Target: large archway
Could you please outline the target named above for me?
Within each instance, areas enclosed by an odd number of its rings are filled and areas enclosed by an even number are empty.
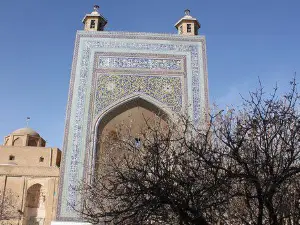
[[[46,201],[46,195],[44,187],[40,184],[35,184],[28,188],[26,198],[25,207],[25,224],[28,225],[44,225],[45,220],[46,216],[46,211],[45,207]]]
[[[106,152],[105,145],[103,141],[105,137],[113,137],[119,129],[125,128],[129,132],[133,142],[134,142],[138,145],[142,138],[140,135],[142,131],[147,125],[149,123],[156,121],[158,121],[165,126],[172,117],[170,114],[152,102],[140,97],[136,97],[117,105],[100,118],[97,124],[96,129],[96,149],[94,157],[94,171],[98,171],[99,167],[99,162],[102,158],[107,156]],[[110,154],[119,154],[116,152],[114,153],[110,152]]]

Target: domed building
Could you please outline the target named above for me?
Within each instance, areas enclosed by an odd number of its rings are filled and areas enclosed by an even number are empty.
[[[0,196],[10,202],[13,207],[0,208],[1,213],[14,220],[16,224],[50,224],[55,215],[57,201],[57,197],[59,177],[59,170],[61,158],[61,152],[58,148],[46,147],[46,142],[38,132],[30,128],[21,128],[4,137],[4,143],[0,148]]]
[[[5,138],[4,143],[5,146],[28,146],[41,147],[45,147],[46,143],[44,139],[40,137],[40,136],[37,132],[30,128],[22,128],[13,132]]]

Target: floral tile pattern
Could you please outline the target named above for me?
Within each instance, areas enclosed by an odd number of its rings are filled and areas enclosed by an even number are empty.
[[[134,93],[143,93],[153,98],[172,109],[172,111],[177,112],[181,111],[182,105],[182,85],[180,77],[162,76],[148,76],[126,75],[98,75],[95,100],[95,115],[99,114],[103,109],[119,99],[127,96]]]

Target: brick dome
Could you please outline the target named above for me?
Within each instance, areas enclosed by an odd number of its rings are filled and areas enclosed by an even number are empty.
[[[12,135],[27,135],[31,136],[40,137],[40,136],[37,132],[30,128],[22,128],[17,130],[16,129],[13,133],[12,131]]]

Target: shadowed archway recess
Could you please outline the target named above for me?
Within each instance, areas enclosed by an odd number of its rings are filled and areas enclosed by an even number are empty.
[[[44,224],[46,216],[46,208],[45,210],[46,202],[46,193],[44,187],[40,184],[37,183],[29,187],[27,191],[26,201],[25,206],[26,206],[25,211],[25,218],[24,216],[25,221],[23,223],[28,225],[37,224],[41,225]]]
[[[141,130],[146,124],[146,121],[153,121],[158,119],[166,124],[168,120],[173,119],[172,115],[153,103],[140,97],[136,97],[129,100],[118,105],[107,112],[98,121],[96,128],[96,135],[95,146],[96,146],[94,158],[94,166],[93,164],[94,171],[98,170],[97,165],[100,158],[104,150],[101,144],[102,137],[109,135],[113,135],[112,133],[121,126],[130,126],[130,131],[132,136],[139,140],[138,134]]]

